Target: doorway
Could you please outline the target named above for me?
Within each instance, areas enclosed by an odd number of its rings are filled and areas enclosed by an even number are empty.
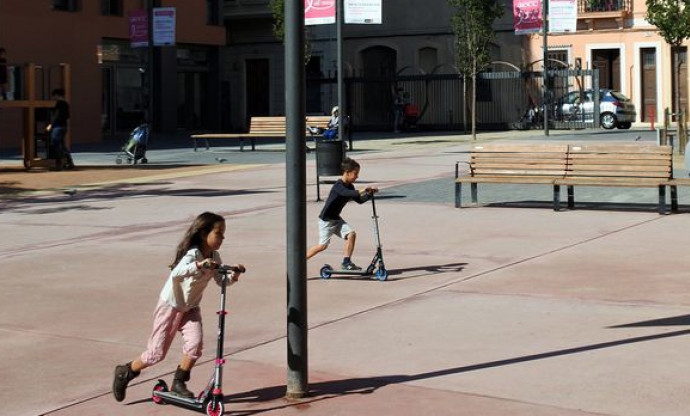
[[[621,91],[620,56],[620,49],[597,49],[592,51],[592,63],[593,69],[599,69],[599,83],[600,89],[609,89]]]
[[[177,114],[177,128],[185,130],[194,130],[199,129],[206,125],[205,115],[209,113],[204,108],[207,102],[206,97],[208,75],[204,72],[178,72],[178,85],[177,89],[178,93]]]
[[[270,90],[269,63],[269,59],[250,59],[246,61],[246,110],[247,123],[252,116],[266,116],[270,115]]]
[[[641,72],[640,76],[641,82],[641,120],[644,122],[650,122],[655,110],[657,106],[657,83],[656,48],[642,48],[640,51],[640,67]]]

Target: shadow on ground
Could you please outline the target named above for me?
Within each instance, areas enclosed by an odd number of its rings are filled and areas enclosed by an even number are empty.
[[[647,342],[669,338],[690,335],[690,329],[659,334],[628,338],[607,342],[587,345],[571,348],[481,363],[410,375],[393,375],[359,378],[354,378],[313,383],[309,385],[309,397],[298,402],[292,402],[285,399],[286,386],[274,386],[228,395],[225,399],[226,403],[259,403],[278,402],[264,408],[244,411],[231,411],[230,413],[237,416],[246,416],[293,407],[298,409],[308,407],[310,403],[356,394],[370,394],[383,387],[433,378],[446,376],[539,360],[547,359],[643,342]],[[675,319],[682,318],[684,323],[688,321],[688,316],[668,319]],[[664,320],[648,321],[649,322],[660,322]]]

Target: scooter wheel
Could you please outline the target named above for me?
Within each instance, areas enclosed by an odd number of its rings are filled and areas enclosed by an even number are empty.
[[[320,277],[323,279],[329,279],[333,270],[331,266],[327,264],[323,266],[320,271]]]
[[[148,162],[147,158],[142,158],[141,161],[142,165],[143,164],[149,163]]]
[[[118,157],[116,160],[116,164],[120,165],[121,163],[122,165],[122,159]]]
[[[168,387],[165,381],[159,379],[153,389],[153,392],[168,392]],[[155,404],[165,404],[164,400],[160,397],[159,397],[154,394],[152,394],[152,399]]]
[[[222,401],[209,400],[206,404],[205,409],[206,415],[211,416],[220,416],[224,414],[224,405]]]
[[[376,279],[380,281],[386,281],[388,276],[387,270],[384,268],[380,268],[376,270],[375,275]]]

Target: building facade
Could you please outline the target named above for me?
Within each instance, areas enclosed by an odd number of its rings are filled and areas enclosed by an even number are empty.
[[[450,24],[453,9],[447,5],[447,0],[431,0],[423,2],[416,0],[383,0],[382,25],[343,25],[343,64],[345,77],[351,80],[347,98],[349,111],[355,109],[377,119],[385,119],[390,111],[393,94],[400,85],[387,84],[380,80],[394,76],[422,76],[436,74],[456,74],[455,61],[455,37]],[[268,6],[270,0],[225,0],[225,13],[228,30],[228,44],[224,54],[225,79],[229,84],[232,92],[231,109],[232,128],[238,130],[247,129],[250,116],[284,114],[284,50],[282,42],[272,35],[273,16]],[[307,37],[310,43],[311,57],[307,64],[307,114],[327,114],[338,101],[335,80],[337,73],[336,24],[307,27]],[[507,4],[505,16],[495,24],[497,37],[491,51],[495,60],[512,62],[520,66],[524,59],[521,43],[523,39],[514,35],[512,29],[511,5]],[[359,89],[352,87],[356,83],[362,84]]]
[[[646,21],[646,9],[645,0],[578,0],[578,11],[577,32],[570,34],[550,34],[548,38],[548,57],[575,67],[580,61],[583,68],[595,68],[599,70],[600,88],[618,90],[634,101],[639,122],[650,122],[654,117],[657,121],[665,108],[674,109],[673,63],[677,61],[681,64],[680,89],[681,108],[687,108],[687,43],[675,57],[670,47],[659,34],[657,30]],[[543,38],[539,35],[529,35],[525,37],[529,63],[541,59],[543,48]],[[554,66],[558,66],[557,61],[552,61]],[[541,70],[541,63],[535,69]]]
[[[48,74],[61,63],[69,63],[71,70],[71,130],[73,143],[98,142],[128,132],[146,117],[149,99],[147,73],[149,66],[147,48],[131,48],[129,39],[130,31],[129,16],[132,11],[145,10],[148,5],[176,8],[176,46],[155,47],[154,72],[153,122],[158,131],[174,131],[178,128],[197,129],[218,129],[221,123],[220,104],[223,98],[220,80],[220,49],[225,43],[225,29],[223,25],[221,0],[29,0],[0,2],[0,46],[6,49],[11,72],[12,89],[19,100],[22,93],[21,67],[30,61],[40,66],[39,98],[47,98],[50,87],[58,87],[57,82]],[[0,116],[0,148],[16,148],[21,145],[21,111],[3,110]]]

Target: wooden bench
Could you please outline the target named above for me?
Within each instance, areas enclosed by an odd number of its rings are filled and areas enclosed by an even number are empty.
[[[470,183],[472,203],[477,203],[478,183],[485,183],[543,184],[553,186],[555,180],[563,178],[566,172],[568,144],[515,145],[503,144],[496,144],[494,145],[475,145],[470,153],[469,164],[469,176],[459,176],[458,164],[456,164],[455,199],[455,205],[458,209],[461,205],[461,187],[463,183]],[[556,209],[556,200],[560,198],[558,187],[554,186],[554,209]]]
[[[568,151],[568,161],[565,177],[553,181],[555,186],[567,186],[568,202],[568,208],[574,208],[574,186],[657,188],[659,197],[658,208],[660,214],[666,213],[666,185],[672,178],[672,148],[668,146],[644,145],[570,145]],[[555,201],[557,210],[560,201]]]
[[[223,133],[201,134],[192,135],[194,146],[194,151],[197,151],[197,140],[205,140],[207,150],[210,149],[209,139],[240,139],[240,150],[243,151],[245,139],[250,139],[253,152],[255,149],[255,138],[285,138],[287,134],[286,129],[286,117],[282,116],[272,116],[270,117],[251,117],[249,133]],[[306,125],[325,129],[328,126],[329,116],[308,116],[306,119]],[[317,135],[308,129],[305,132],[305,137],[309,136],[314,140]]]
[[[477,204],[477,183],[488,183],[548,184],[553,186],[553,206],[556,211],[560,210],[560,186],[567,186],[568,208],[573,209],[575,203],[574,186],[583,186],[657,188],[659,196],[658,211],[662,214],[666,213],[666,187],[671,186],[672,210],[676,211],[678,207],[676,186],[690,186],[690,181],[683,179],[674,180],[672,176],[672,148],[668,146],[622,144],[621,145],[477,145],[471,150],[469,163],[470,171],[468,176],[459,176],[458,164],[456,164],[455,207],[461,207],[461,183],[470,183],[472,187],[472,202]]]

